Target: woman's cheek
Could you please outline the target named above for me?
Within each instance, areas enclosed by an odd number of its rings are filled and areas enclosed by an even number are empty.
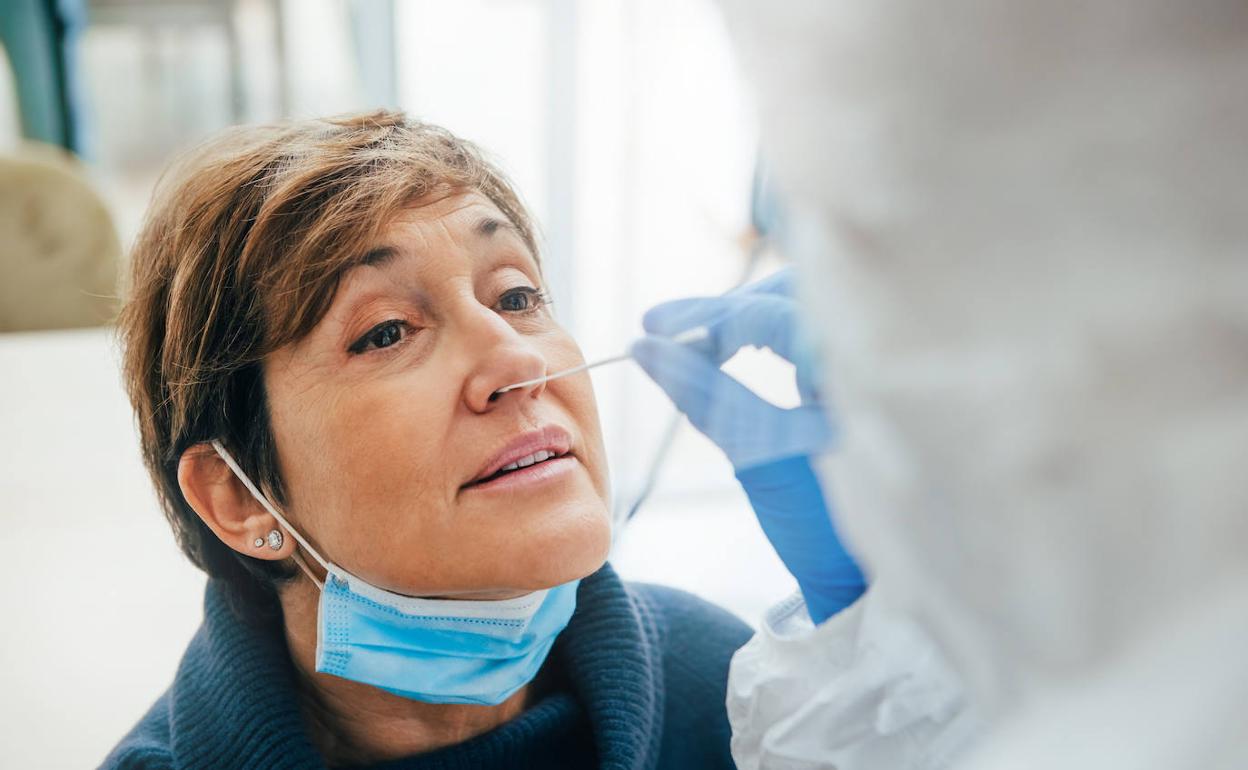
[[[551,384],[564,383],[566,390],[561,396],[580,433],[582,444],[581,458],[589,471],[595,487],[605,501],[608,485],[608,471],[605,460],[605,449],[602,442],[602,434],[592,382],[587,372],[555,381]]]

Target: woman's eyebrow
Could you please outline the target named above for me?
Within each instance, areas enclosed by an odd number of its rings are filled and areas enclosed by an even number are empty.
[[[350,266],[364,266],[383,267],[398,256],[398,249],[392,246],[380,246],[370,250],[357,260]]]
[[[362,266],[381,268],[387,267],[401,253],[397,247],[390,245],[383,245],[372,248],[357,259],[348,264],[344,273]],[[499,231],[509,232],[519,237],[520,233],[519,229],[509,220],[491,216],[485,216],[479,220],[473,228],[473,232],[482,238],[489,238]]]

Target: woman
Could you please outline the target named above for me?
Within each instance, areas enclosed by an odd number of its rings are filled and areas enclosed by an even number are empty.
[[[209,575],[204,618],[171,687],[105,762],[106,767],[731,767],[724,699],[728,660],[750,633],[730,614],[673,589],[623,584],[605,562],[610,536],[605,458],[590,381],[582,375],[500,393],[500,388],[580,363],[581,352],[548,311],[531,220],[506,180],[471,144],[395,112],[231,130],[185,159],[160,186],[133,255],[131,295],[120,319],[127,385],[140,423],[143,451],[181,548]]]

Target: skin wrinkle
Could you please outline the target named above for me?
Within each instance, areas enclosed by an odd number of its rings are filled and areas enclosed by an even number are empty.
[[[579,349],[544,307],[526,316],[497,308],[501,293],[524,285],[542,289],[539,265],[514,228],[480,229],[481,221],[506,217],[480,193],[468,192],[418,204],[399,213],[377,240],[399,252],[384,265],[356,266],[342,277],[327,313],[306,337],[266,355],[263,367],[278,463],[286,494],[285,514],[324,557],[381,588],[412,596],[493,599],[517,596],[589,575],[603,564],[611,541],[606,460],[589,376],[569,377],[488,400],[489,393],[513,382],[583,362]],[[314,671],[319,590],[302,574],[279,590],[287,641],[305,696],[302,704],[311,736],[331,764],[376,762],[454,744],[498,726],[524,710],[527,687],[497,707],[423,703]],[[504,495],[461,489],[500,447],[523,433],[553,423],[569,432],[576,464],[572,472],[546,485]],[[182,483],[200,516],[235,550],[257,556],[250,541],[276,524],[236,481],[216,479],[217,489],[195,492],[193,476]],[[352,355],[347,350],[362,335],[392,317],[413,325],[393,347]],[[295,547],[290,537],[285,548],[260,558],[289,558]]]

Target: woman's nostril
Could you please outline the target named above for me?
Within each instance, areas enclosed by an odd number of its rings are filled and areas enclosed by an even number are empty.
[[[489,395],[487,400],[492,403],[498,399],[501,395],[501,391],[496,390]]]

